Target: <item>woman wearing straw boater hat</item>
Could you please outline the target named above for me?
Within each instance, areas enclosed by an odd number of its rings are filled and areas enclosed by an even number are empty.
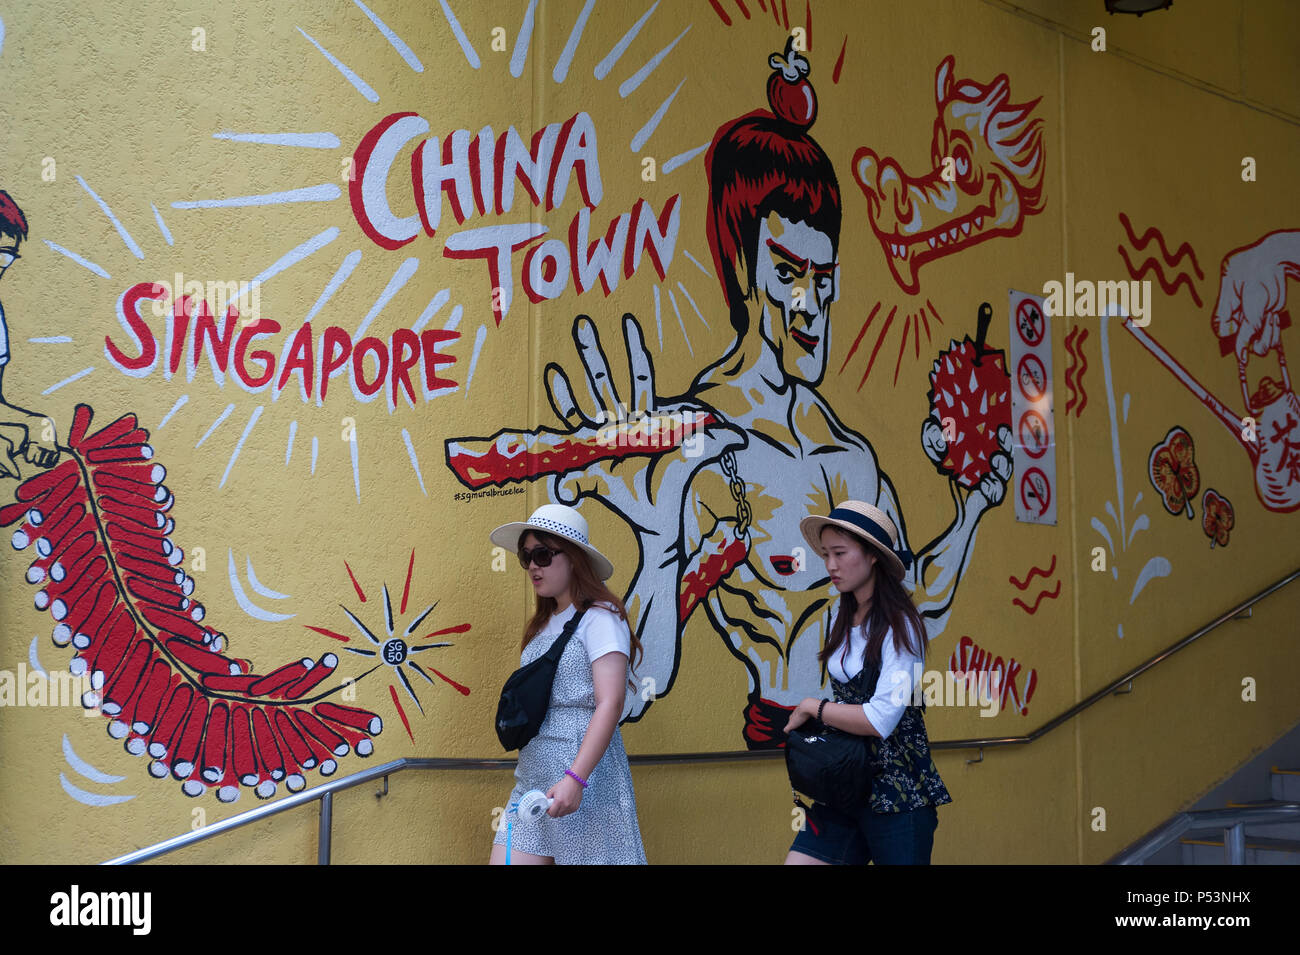
[[[810,720],[868,739],[874,765],[882,767],[870,782],[870,793],[863,810],[850,814],[815,801],[785,861],[791,864],[929,864],[937,818],[936,806],[952,801],[931,758],[922,705],[910,705],[925,656],[926,638],[923,620],[902,583],[904,564],[896,552],[898,536],[891,519],[880,509],[860,501],[844,501],[827,515],[808,516],[801,521],[801,531],[813,550],[824,558],[831,583],[840,593],[838,609],[820,657],[834,691],[834,701],[806,698],[796,707],[785,728],[786,733]]]
[[[576,614],[582,614],[559,658],[544,719],[536,736],[520,749],[514,789],[506,806],[514,807],[529,790],[541,790],[552,800],[546,816],[528,825],[502,823],[494,840],[491,864],[645,864],[630,770],[618,723],[622,713],[634,651],[638,658],[642,647],[629,628],[624,605],[603,582],[613,574],[613,564],[588,541],[587,521],[577,510],[556,503],[539,507],[526,521],[504,524],[490,533],[492,543],[516,552],[536,594],[536,610],[523,633],[521,667],[539,659],[553,645]]]

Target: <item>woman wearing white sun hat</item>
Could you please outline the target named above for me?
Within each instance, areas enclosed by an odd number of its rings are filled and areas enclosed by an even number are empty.
[[[831,584],[840,592],[839,605],[820,657],[830,679],[835,701],[806,698],[795,708],[785,728],[787,732],[812,719],[845,732],[873,738],[874,761],[882,767],[872,780],[864,808],[850,814],[815,801],[787,856],[786,864],[929,864],[937,820],[936,806],[952,802],[932,760],[923,717],[924,706],[911,703],[918,668],[923,664],[927,640],[923,620],[901,582],[905,568],[896,551],[898,535],[890,518],[881,510],[862,501],[844,501],[825,516],[807,516],[799,524],[805,539],[825,560]]]
[[[553,800],[547,816],[530,825],[501,825],[494,840],[490,863],[505,863],[509,846],[511,864],[645,864],[630,770],[618,723],[622,713],[630,669],[642,648],[629,628],[624,604],[603,583],[614,573],[612,563],[589,543],[586,520],[575,508],[550,503],[536,509],[527,521],[498,526],[490,535],[493,544],[516,551],[537,596],[536,611],[525,628],[520,665],[527,665],[547,651],[577,612],[583,615],[559,660],[545,718],[537,735],[519,751],[515,786],[506,805],[515,806],[526,791],[540,790]]]

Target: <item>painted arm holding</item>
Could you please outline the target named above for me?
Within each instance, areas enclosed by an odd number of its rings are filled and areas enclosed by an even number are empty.
[[[949,482],[956,512],[952,524],[933,541],[914,553],[913,563],[907,569],[903,581],[926,622],[928,638],[933,638],[945,628],[957,586],[972,553],[978,523],[985,511],[1001,502],[1012,470],[1010,429],[1002,426],[998,435],[1001,450],[991,457],[991,472],[984,477],[978,486],[963,498],[955,483]],[[882,471],[878,506],[891,518],[898,530],[900,549],[907,550],[906,533],[892,484]],[[942,437],[934,438],[941,443],[936,451],[924,436],[923,443],[929,456],[943,453]]]
[[[47,417],[9,403],[3,396],[3,378],[7,362],[0,365],[0,428],[4,428],[8,433],[0,433],[0,454],[6,459],[0,468],[16,477],[20,476],[13,456],[21,455],[27,462],[43,468],[52,467],[58,460],[57,436],[52,420]]]

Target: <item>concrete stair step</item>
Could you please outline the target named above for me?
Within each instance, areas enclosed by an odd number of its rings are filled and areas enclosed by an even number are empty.
[[[1292,840],[1300,840],[1300,821],[1275,824],[1266,824],[1252,823],[1247,825],[1246,830],[1248,840],[1254,836],[1260,836],[1270,838]],[[1228,801],[1225,808],[1264,808],[1290,804],[1294,801],[1286,800],[1253,800],[1240,802],[1234,801]],[[1222,829],[1213,834],[1219,838],[1222,834]]]
[[[1300,769],[1272,766],[1270,775],[1271,793],[1274,800],[1285,801],[1300,801]]]
[[[1246,839],[1246,853],[1245,864],[1250,865],[1300,865],[1300,840],[1265,837],[1248,833]],[[1190,833],[1181,839],[1183,865],[1225,865],[1224,843],[1221,831],[1216,834],[1208,833]]]

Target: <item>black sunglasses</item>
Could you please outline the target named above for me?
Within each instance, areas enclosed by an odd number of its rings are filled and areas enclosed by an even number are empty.
[[[530,550],[522,547],[517,551],[522,568],[527,569],[531,563],[535,562],[539,568],[544,568],[550,565],[554,556],[559,555],[561,551],[542,545],[540,545]]]

